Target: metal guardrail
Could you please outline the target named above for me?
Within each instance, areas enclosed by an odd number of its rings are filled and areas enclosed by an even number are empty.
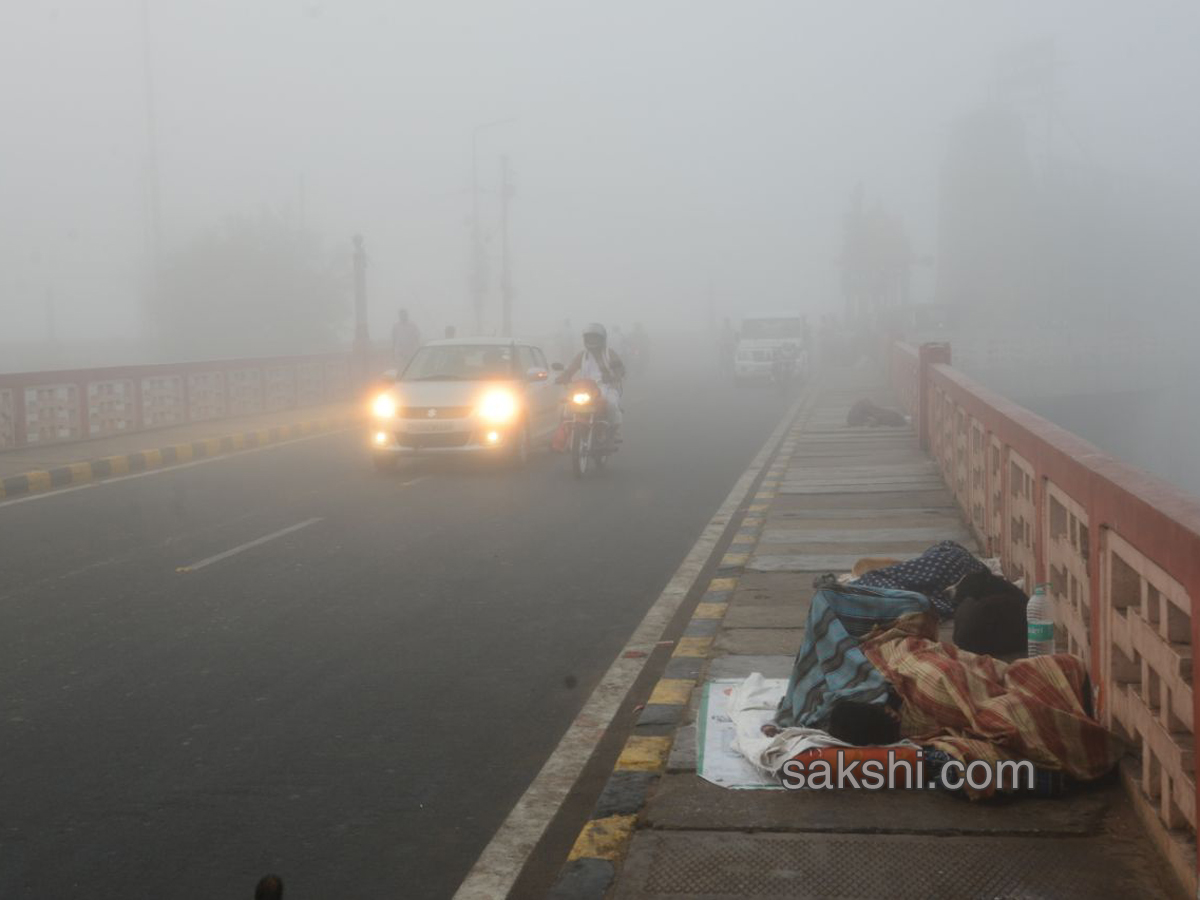
[[[356,383],[354,361],[348,353],[322,355],[229,360],[176,364],[0,374],[0,450],[74,441],[194,422],[318,405],[351,398]]]
[[[1158,844],[1194,894],[1197,868],[1197,787],[1195,775],[1195,724],[1200,715],[1192,657],[1200,636],[1200,501],[1161,480],[1110,457],[1091,444],[977,384],[950,366],[949,345],[892,345],[890,371],[899,397],[916,419],[920,433],[986,553],[1000,557],[1010,578],[1024,577],[1026,586],[1048,581],[1054,603],[1058,646],[1088,661],[1102,722],[1126,739],[1140,759],[1141,770],[1134,786]]]

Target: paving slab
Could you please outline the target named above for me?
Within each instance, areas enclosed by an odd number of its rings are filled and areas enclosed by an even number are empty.
[[[918,480],[918,481],[941,480],[940,472],[928,466],[894,465],[855,465],[843,466],[833,469],[817,465],[806,464],[789,467],[785,472],[784,481],[808,481],[869,483]]]
[[[901,450],[897,449],[864,451],[850,450],[816,450],[810,449],[796,455],[793,460],[794,465],[809,467],[825,462],[831,465],[839,465],[851,462],[858,464],[887,464],[908,463],[918,461],[920,457],[909,450]]]
[[[888,898],[892,900],[928,900],[932,898],[1035,898],[1052,900],[1164,896],[1160,875],[1126,843],[1115,839],[1076,840],[1035,837],[935,837],[920,835],[799,835],[716,833],[693,835],[642,831],[635,835],[614,899],[640,898],[793,898],[797,900],[829,900],[833,898]]]
[[[873,833],[904,832],[934,834],[1055,834],[1076,836],[1101,833],[1108,810],[1124,800],[1119,783],[1093,785],[1077,793],[1070,802],[1018,799],[976,803],[937,789],[915,790],[727,790],[696,776],[667,776],[658,784],[643,813],[645,826],[653,829],[869,832]]]
[[[944,489],[915,492],[889,492],[867,493],[852,492],[817,495],[792,495],[782,492],[775,499],[776,509],[783,512],[792,509],[856,509],[885,510],[895,508],[916,509],[957,509],[953,496]]]
[[[819,574],[830,572],[839,573],[851,571],[856,562],[866,556],[884,555],[904,562],[921,554],[917,552],[879,553],[857,551],[849,554],[828,553],[818,554],[804,554],[752,555],[746,567],[749,571],[766,572],[787,572]]]
[[[893,557],[898,559],[921,554],[935,541],[925,540],[915,541],[886,541],[870,542],[848,541],[844,543],[832,542],[788,543],[761,542],[756,549],[756,554],[765,556],[784,555],[820,555],[832,553],[857,554],[861,557]]]
[[[679,727],[675,733],[674,740],[668,757],[666,769],[669,777],[670,773],[689,772],[695,772],[697,765],[697,726],[692,722]]]
[[[883,527],[911,521],[920,523],[922,527],[944,526],[948,528],[962,528],[962,522],[956,511],[949,508],[909,508],[859,509],[813,508],[785,509],[775,508],[768,512],[766,523],[770,527],[784,523],[804,523],[802,527],[807,527],[810,520],[814,523],[813,527],[862,527],[866,522]],[[782,498],[777,506],[784,505]]]
[[[807,617],[808,604],[791,603],[767,605],[741,606],[727,610],[722,626],[727,629],[750,628],[803,628]]]
[[[710,662],[707,675],[710,680],[733,679],[744,679],[755,672],[766,678],[790,678],[794,663],[795,652],[790,655],[730,655],[714,657]]]
[[[870,494],[893,493],[917,494],[934,490],[942,483],[929,478],[928,480],[904,480],[873,484],[852,482],[832,482],[824,483],[816,481],[807,482],[785,481],[779,486],[779,492],[786,494]]]
[[[779,592],[798,591],[805,592],[805,598],[811,597],[812,590],[811,579],[804,579],[790,574],[768,573],[748,573],[743,574],[739,579],[737,588],[734,593],[735,601],[753,592]]]
[[[714,648],[718,653],[727,654],[760,655],[794,655],[802,643],[804,632],[803,628],[789,629],[768,629],[739,628],[723,630],[717,637]]]
[[[797,607],[807,609],[814,590],[811,584],[812,579],[790,573],[760,573],[748,572],[743,575],[743,582],[757,575],[768,575],[788,582],[788,584],[775,587],[749,587],[737,590],[730,601],[729,612],[743,608],[756,608]]]
[[[785,528],[767,526],[760,538],[760,544],[834,543],[845,541],[857,544],[862,543],[910,542],[918,541],[930,544],[949,539],[956,540],[970,539],[967,530],[959,524],[954,527],[927,527],[920,523],[907,527],[899,526],[862,528],[860,520],[851,525],[840,527],[830,527],[824,523],[817,525],[793,526]]]

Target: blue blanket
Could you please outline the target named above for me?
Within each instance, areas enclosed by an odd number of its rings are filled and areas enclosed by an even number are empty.
[[[775,715],[775,723],[781,727],[800,726],[826,728],[833,705],[840,700],[883,703],[887,701],[888,683],[861,651],[858,640],[878,624],[888,624],[906,613],[930,611],[930,600],[918,593],[853,585],[822,587],[814,593],[806,624],[804,639],[797,655],[787,689]]]

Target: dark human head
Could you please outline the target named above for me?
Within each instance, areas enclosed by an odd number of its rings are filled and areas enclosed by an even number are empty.
[[[278,875],[270,874],[261,878],[256,886],[255,893],[255,900],[282,900],[283,894],[283,881]]]
[[[835,703],[831,710],[828,732],[835,738],[856,746],[876,746],[896,743],[900,738],[900,722],[884,704],[847,700]]]
[[[402,308],[398,310],[398,320],[401,322],[407,322],[408,318],[408,314],[406,309]]]
[[[586,349],[593,352],[600,352],[605,348],[607,340],[607,331],[603,325],[599,323],[590,323],[583,331],[583,341]]]

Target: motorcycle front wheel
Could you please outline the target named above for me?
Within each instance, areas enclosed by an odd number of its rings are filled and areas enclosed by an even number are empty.
[[[593,427],[589,425],[581,427],[578,423],[572,434],[572,469],[576,478],[583,478],[588,469],[591,459],[591,452]]]

